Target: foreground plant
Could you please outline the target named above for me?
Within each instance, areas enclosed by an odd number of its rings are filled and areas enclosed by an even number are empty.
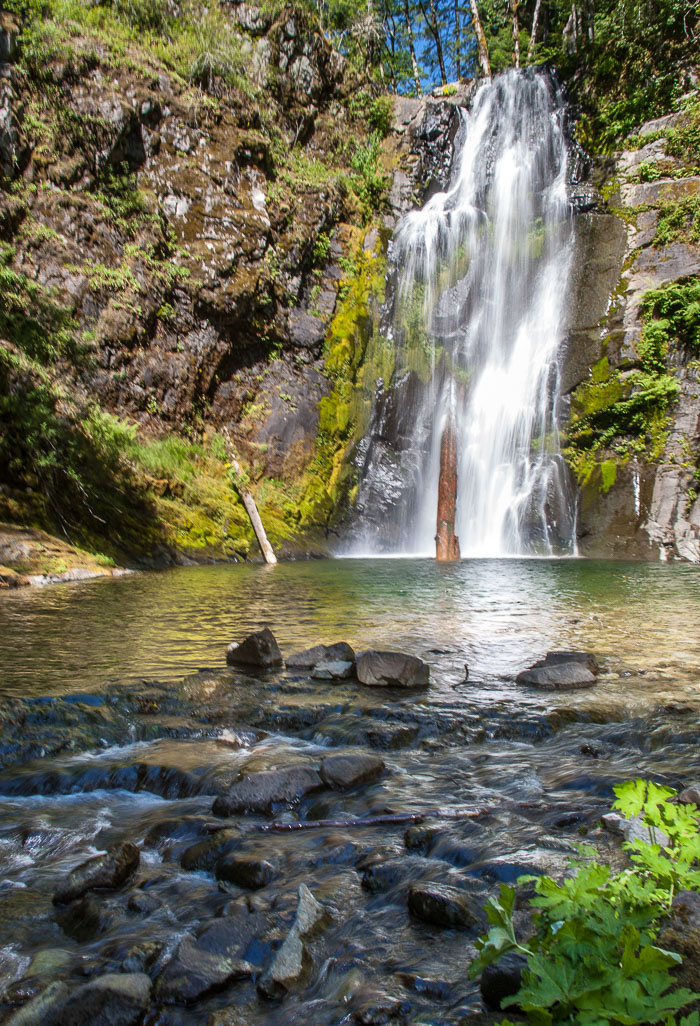
[[[502,884],[498,898],[491,898],[486,909],[492,929],[476,942],[480,953],[469,968],[471,978],[509,952],[519,952],[528,959],[519,993],[502,1001],[503,1006],[514,1006],[526,1013],[533,1026],[567,1023],[581,1026],[653,1024],[698,1026],[697,1011],[676,1020],[675,1013],[700,996],[685,988],[676,988],[670,971],[681,962],[681,956],[656,944],[663,916],[669,912],[674,897],[679,891],[700,889],[700,838],[696,806],[672,804],[675,791],[639,779],[616,787],[614,808],[627,817],[639,816],[649,830],[649,841],[635,840],[624,843],[633,865],[617,874],[594,858],[595,849],[581,846],[585,862],[578,862],[575,876],[558,881],[550,877],[521,876],[516,885],[533,884],[536,896],[529,900],[534,913],[534,934],[524,942],[517,940],[513,920],[517,889]]]

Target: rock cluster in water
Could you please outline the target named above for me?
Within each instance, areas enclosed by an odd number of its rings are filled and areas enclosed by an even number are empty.
[[[699,740],[693,718],[665,710],[632,722],[623,702],[616,711],[594,691],[550,689],[508,682],[500,696],[492,683],[463,682],[458,692],[434,679],[429,703],[414,682],[426,663],[401,653],[356,653],[344,642],[289,656],[285,672],[265,664],[280,651],[271,631],[260,631],[231,650],[247,660],[170,683],[147,682],[112,693],[22,700],[7,706],[11,732],[1,734],[0,803],[33,796],[30,811],[19,801],[12,808],[17,824],[9,851],[42,852],[39,873],[20,869],[22,887],[0,885],[0,924],[24,957],[0,1001],[2,1026],[280,1026],[302,1022],[309,1026],[401,1026],[438,1019],[448,1025],[478,1021],[517,987],[523,963],[503,961],[484,974],[480,989],[465,978],[476,938],[486,927],[484,904],[499,885],[525,873],[563,874],[583,831],[609,861],[620,859],[620,833],[633,828],[608,821],[610,785],[633,773],[653,774],[657,750],[667,767],[675,744],[686,775]],[[85,832],[78,845],[42,817],[79,795],[75,817]],[[598,663],[586,653],[551,652],[532,669],[578,667],[593,675]],[[318,677],[317,669],[334,663],[351,664],[350,677]],[[358,665],[365,655],[382,687],[363,685]],[[88,830],[110,806],[115,809],[110,825]],[[697,913],[679,903],[674,930],[682,932],[681,919]],[[518,929],[528,930],[527,912],[518,911]],[[412,683],[397,687],[398,666]],[[675,786],[690,779],[666,772]]]

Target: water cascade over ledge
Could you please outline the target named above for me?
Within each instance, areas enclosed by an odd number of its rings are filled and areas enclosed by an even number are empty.
[[[557,355],[564,332],[565,299],[573,249],[573,215],[567,195],[567,147],[564,130],[565,107],[548,77],[527,72],[510,72],[482,85],[469,112],[463,112],[450,187],[401,219],[391,243],[386,333],[392,338],[397,354],[392,383],[379,382],[369,437],[360,451],[363,467],[352,545],[357,552],[434,553],[441,440],[447,426],[454,432],[458,486],[454,527],[464,557],[575,553],[575,507],[558,439],[559,375]]]

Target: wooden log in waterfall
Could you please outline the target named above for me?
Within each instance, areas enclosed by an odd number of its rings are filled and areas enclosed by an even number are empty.
[[[441,441],[438,495],[436,545],[436,561],[454,561],[460,559],[459,541],[454,531],[457,493],[457,456],[456,439],[453,422],[449,421],[444,430]]]

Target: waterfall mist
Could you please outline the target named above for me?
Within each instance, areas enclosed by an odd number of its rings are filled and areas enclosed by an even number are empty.
[[[575,551],[575,514],[558,438],[558,350],[564,331],[564,303],[573,249],[573,218],[566,187],[568,154],[564,131],[565,108],[548,77],[527,72],[510,72],[482,85],[469,112],[464,112],[450,186],[399,222],[390,246],[390,271],[385,330],[396,347],[396,366],[391,383],[380,382],[365,449],[352,547],[362,552],[434,553],[441,432],[451,418],[457,439],[458,488],[455,526],[463,556],[571,553]]]

